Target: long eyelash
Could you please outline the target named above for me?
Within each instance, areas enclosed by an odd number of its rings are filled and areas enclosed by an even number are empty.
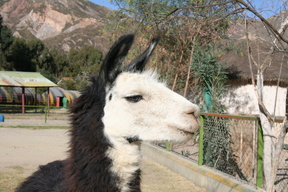
[[[129,96],[125,97],[126,100],[130,102],[135,103],[140,101],[143,100],[143,96],[141,95],[132,95],[134,96]]]

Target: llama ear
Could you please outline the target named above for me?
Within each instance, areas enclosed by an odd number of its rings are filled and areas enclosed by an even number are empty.
[[[151,54],[153,53],[154,49],[159,41],[160,38],[158,37],[154,38],[153,38],[148,48],[139,56],[135,59],[126,67],[125,67],[124,71],[141,72],[142,72],[145,67],[146,64]]]
[[[101,67],[100,71],[100,75],[104,80],[106,82],[111,83],[114,81],[118,74],[120,70],[119,70],[132,44],[134,39],[134,35],[132,34],[128,34],[120,37],[112,46],[106,56]]]

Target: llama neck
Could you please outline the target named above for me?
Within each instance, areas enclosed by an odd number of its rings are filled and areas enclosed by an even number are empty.
[[[117,185],[117,175],[113,174],[110,170],[112,163],[111,159],[107,157],[106,153],[110,145],[106,138],[101,135],[101,130],[97,130],[99,134],[94,134],[87,128],[83,128],[83,130],[78,130],[81,128],[73,128],[71,132],[71,142],[69,151],[70,155],[67,161],[67,165],[65,168],[65,180],[66,182],[65,187],[68,187],[63,191],[70,191],[68,192],[77,191],[109,191],[111,188],[111,191],[119,191]],[[83,134],[86,130],[85,137]],[[83,133],[79,134],[79,131]]]
[[[79,97],[78,101],[71,109],[72,128],[70,132],[71,134],[70,153],[69,158],[65,161],[66,165],[64,171],[65,182],[63,191],[68,192],[72,192],[95,191],[100,192],[104,191],[119,192],[140,192],[140,152],[139,143],[130,143],[125,139],[118,140],[113,137],[109,137],[106,133],[104,135],[104,125],[103,121],[105,101],[105,91],[104,87],[100,85],[102,81],[95,81],[95,86],[87,87],[86,92]]]
[[[130,144],[126,139],[117,140],[104,136],[102,129],[98,130],[96,135],[91,132],[89,133],[89,129],[85,130],[88,132],[85,138],[84,136],[78,134],[79,128],[76,128],[71,131],[72,140],[71,138],[70,155],[67,161],[67,165],[65,168],[65,176],[68,188],[64,191],[117,191],[121,192],[140,191],[140,162],[141,158],[140,151],[140,143],[134,142]]]
[[[113,147],[109,147],[106,154],[112,160],[113,164],[110,170],[120,178],[118,185],[121,190],[121,191],[125,192],[127,191],[131,191],[131,186],[138,187],[140,192],[140,167],[141,159],[140,146],[140,142],[137,142],[129,143],[125,138],[117,139],[110,138]]]

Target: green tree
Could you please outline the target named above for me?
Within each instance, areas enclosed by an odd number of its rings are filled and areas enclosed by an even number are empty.
[[[40,56],[38,62],[38,69],[42,69],[47,71],[54,76],[55,79],[60,80],[60,79],[64,74],[65,69],[68,65],[68,60],[67,55],[59,53],[60,52],[55,49],[49,50],[48,48],[44,48],[41,55]]]
[[[30,62],[33,67],[33,70],[35,66],[35,71],[38,71],[39,73],[39,64],[41,60],[44,50],[47,49],[42,41],[38,39],[34,39],[32,40],[26,40],[26,44],[28,49]],[[50,74],[51,70],[47,70],[47,69],[43,71],[42,70],[42,75],[43,75],[50,80],[55,79],[51,77],[54,75]],[[49,75],[45,75],[48,73],[49,73]],[[54,67],[49,67],[52,68]]]
[[[55,83],[57,83],[57,79],[56,79],[54,74],[49,71],[46,70],[42,68],[43,69],[39,69],[38,67],[37,72],[39,72],[45,77],[51,81]]]
[[[102,60],[102,52],[98,49],[94,48],[91,46],[84,46],[81,50],[71,49],[68,55],[69,60],[69,64],[68,71],[71,77],[73,77],[75,81],[75,86],[77,90],[81,90],[86,84],[87,86],[88,79],[92,76],[98,73],[100,69],[100,64]]]
[[[221,102],[221,100],[227,91],[226,89],[227,75],[227,66],[218,60],[218,55],[221,55],[223,51],[220,46],[214,43],[210,43],[207,45],[202,45],[198,44],[194,46],[194,50],[192,56],[191,71],[194,77],[198,79],[197,93],[198,92],[203,95],[203,102],[202,111],[210,113],[221,113],[225,112],[225,107]],[[204,123],[204,139],[203,143],[204,153],[203,158],[204,164],[224,172],[231,175],[238,175],[242,180],[247,180],[239,167],[238,167],[236,159],[231,146],[232,145],[231,138],[229,121],[225,118],[211,117],[206,116]],[[214,126],[216,121],[219,126]]]
[[[64,82],[65,84],[65,89],[68,90],[76,90],[76,86],[74,81],[66,81]]]
[[[32,62],[36,65],[39,61],[39,59],[42,54],[43,50],[45,49],[45,45],[44,44],[41,40],[37,39],[32,39],[34,40],[27,40],[26,43],[30,53],[30,58],[31,56]]]
[[[36,64],[32,61],[32,57],[28,44],[27,44],[25,39],[21,38],[16,38],[13,42],[9,49],[9,53],[8,60],[9,61],[11,62],[15,70],[20,71],[28,71],[35,72],[36,70]]]
[[[53,70],[55,70],[55,65],[53,60],[53,56],[51,55],[51,51],[46,47],[45,47],[42,52],[40,57],[39,57],[37,65],[38,67],[38,69],[43,69],[52,73],[53,73]]]
[[[68,59],[66,54],[62,54],[57,51],[56,49],[52,49],[51,51],[50,49],[50,54],[53,60],[54,64],[53,67],[54,65],[54,71],[52,68],[52,71],[55,75],[56,79],[57,78],[61,77],[66,74],[64,72],[66,67],[67,68],[69,66]]]
[[[221,39],[226,38],[226,32],[229,26],[229,22],[234,16],[229,15],[231,9],[235,7],[235,3],[231,2],[225,7],[219,5],[227,0],[217,0],[214,5],[208,0],[186,0],[182,1],[178,0],[137,0],[133,1],[127,0],[112,0],[113,3],[119,5],[120,11],[115,13],[116,23],[110,22],[108,25],[107,30],[115,29],[112,34],[116,36],[125,33],[138,33],[137,38],[141,37],[145,39],[151,39],[151,36],[160,35],[161,39],[160,46],[162,46],[161,52],[156,50],[157,58],[157,63],[152,60],[151,65],[155,66],[165,78],[166,77],[169,83],[176,82],[175,91],[180,92],[184,91],[185,96],[188,89],[192,91],[195,79],[190,76],[190,70],[191,56],[193,53],[193,48],[197,42],[205,45],[211,42],[220,42]],[[137,49],[142,50],[137,47],[147,46],[147,42],[141,39],[136,42]],[[140,53],[136,51],[134,53]]]
[[[0,70],[13,70],[13,67],[7,61],[7,51],[9,47],[10,47],[14,40],[14,38],[11,31],[8,27],[3,25],[3,19],[1,15],[0,16]]]
[[[71,73],[72,76],[76,76],[84,72],[88,72],[87,76],[88,75],[92,75],[97,73],[99,69],[101,60],[102,60],[102,52],[99,50],[90,46],[84,46],[83,48],[79,50],[75,49],[71,49],[68,56],[69,60],[69,64]]]
[[[68,62],[67,55],[59,53],[60,52],[54,49],[50,50],[46,47],[42,41],[38,39],[27,40],[22,38],[14,38],[11,31],[8,27],[3,25],[3,19],[0,14],[0,70],[8,70],[29,71],[33,72],[37,71],[42,73],[46,77],[54,82],[56,82],[61,78],[68,66]]]
[[[198,79],[198,83],[197,87],[198,89],[198,93],[203,94],[203,111],[211,113],[223,113],[225,110],[225,106],[221,102],[221,100],[227,91],[226,88],[226,83],[228,79],[227,74],[227,67],[225,63],[219,61],[218,56],[223,52],[220,46],[214,43],[211,43],[207,45],[200,45],[198,44],[194,46],[194,51],[192,56],[191,71],[194,77]]]
[[[0,43],[1,49],[4,53],[11,45],[13,43],[14,39],[13,35],[11,31],[7,26],[3,25],[3,19],[1,15],[0,16]]]

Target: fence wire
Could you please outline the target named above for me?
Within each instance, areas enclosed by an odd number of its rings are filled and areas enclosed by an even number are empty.
[[[258,119],[249,117],[211,114],[206,114],[202,116],[204,120],[203,129],[204,127],[203,146],[203,156],[199,155],[199,134],[197,134],[190,140],[186,143],[168,143],[168,146],[165,142],[159,143],[153,143],[192,160],[198,162],[199,158],[202,158],[203,164],[212,168],[218,170],[227,174],[238,180],[244,181],[255,186],[258,185],[257,180],[262,180],[260,185],[265,185],[265,179],[263,175],[263,171],[258,167],[262,162],[262,157],[257,156],[262,153],[258,151],[259,146],[257,141],[259,141],[258,134]],[[288,142],[283,148],[279,161],[279,165],[275,186],[277,192],[288,192]]]
[[[235,119],[223,117],[205,117],[204,124],[204,152],[203,161],[205,165],[209,166],[228,174],[237,178],[248,182],[252,184],[256,185],[256,181],[257,147],[257,121],[251,121],[239,119]]]
[[[192,139],[184,143],[182,143],[168,142],[168,145],[167,142],[155,142],[153,144],[157,145],[163,148],[166,148],[167,151],[171,151],[185,157],[190,159],[196,162],[198,162],[199,144],[198,139],[199,141],[199,136],[194,136]]]
[[[279,164],[276,177],[275,186],[275,191],[280,192],[287,192],[288,190],[288,144],[285,144],[282,149],[281,154],[279,160]]]

